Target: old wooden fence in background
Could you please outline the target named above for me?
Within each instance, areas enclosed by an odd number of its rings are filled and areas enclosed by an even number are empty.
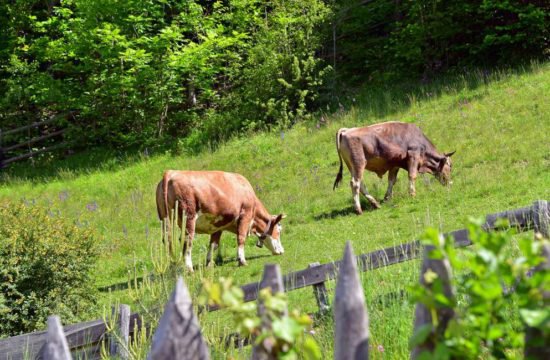
[[[11,163],[33,157],[37,155],[53,151],[67,146],[67,142],[62,139],[67,130],[64,126],[59,126],[60,119],[73,116],[73,113],[67,113],[53,116],[46,120],[40,121],[24,126],[8,130],[0,129],[0,170]],[[27,131],[26,136],[21,136],[20,133]],[[27,138],[23,142],[21,138]]]
[[[328,297],[324,284],[328,279],[337,279],[333,308],[335,327],[335,359],[368,359],[368,318],[363,291],[359,278],[359,271],[365,271],[414,259],[425,254],[420,277],[422,283],[423,273],[429,269],[438,273],[441,279],[449,281],[448,264],[445,260],[434,260],[427,257],[427,251],[417,241],[354,257],[350,242],[346,244],[343,260],[321,265],[312,265],[307,269],[282,276],[278,265],[266,265],[261,282],[244,285],[245,301],[256,300],[260,289],[270,287],[273,292],[288,291],[312,285],[321,312],[329,308]],[[78,350],[94,344],[92,353],[87,354],[86,359],[96,358],[98,354],[98,345],[106,334],[106,325],[100,320],[84,324],[68,326],[63,329],[58,318],[54,316],[48,320],[48,331],[18,336],[0,341],[0,354],[6,359],[17,359],[39,357],[46,359],[71,359],[71,352],[78,357]],[[190,295],[181,277],[164,311],[154,336],[150,354],[150,359],[209,359],[209,353],[206,343],[202,337],[199,324],[194,314]],[[487,231],[494,230],[497,219],[507,219],[512,226],[524,231],[534,229],[536,234],[549,238],[550,209],[547,201],[535,201],[534,206],[488,215],[484,227]],[[119,320],[121,336],[110,345],[111,353],[123,358],[127,357],[126,345],[136,322],[140,322],[139,316],[125,308]],[[432,324],[432,314],[421,304],[417,304],[415,315],[415,328],[425,324]],[[545,344],[541,347],[526,347],[525,354],[535,359],[549,359],[550,344]],[[457,247],[472,245],[465,229],[443,235],[453,237]],[[260,343],[253,348],[252,355],[253,359],[269,359],[273,358]],[[550,267],[550,248],[546,245],[543,251],[547,261],[540,266]],[[426,343],[413,350],[413,358],[424,348],[430,348],[434,344]],[[452,314],[442,312],[437,314],[440,323],[446,321]],[[537,336],[532,329],[528,329],[526,337]]]

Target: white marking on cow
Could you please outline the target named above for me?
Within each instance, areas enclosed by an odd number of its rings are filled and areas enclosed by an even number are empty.
[[[243,264],[247,263],[246,262],[244,251],[244,245],[239,245],[238,247],[237,254],[239,263]]]
[[[192,255],[191,257],[192,251],[192,245],[190,240],[189,237],[186,237],[187,245],[186,251],[184,256],[185,260],[185,265],[187,269],[191,272],[193,272]]]

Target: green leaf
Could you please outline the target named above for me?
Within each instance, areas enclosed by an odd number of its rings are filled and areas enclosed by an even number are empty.
[[[409,341],[409,346],[411,349],[419,345],[424,343],[431,333],[433,328],[431,324],[424,324],[417,328],[412,336]]]
[[[303,343],[302,348],[302,350],[306,359],[310,359],[314,360],[318,359],[322,359],[322,354],[318,344],[317,343],[311,336],[307,336]]]
[[[523,321],[528,325],[532,327],[538,327],[542,325],[546,321],[550,320],[550,308],[545,308],[543,309],[534,310],[526,309],[520,309],[520,315]]]

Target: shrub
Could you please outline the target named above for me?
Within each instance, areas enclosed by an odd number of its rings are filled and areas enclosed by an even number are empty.
[[[48,315],[57,314],[67,323],[73,322],[88,314],[95,294],[90,272],[95,263],[97,253],[94,243],[95,236],[91,230],[81,228],[69,223],[42,206],[22,203],[4,202],[0,204],[0,314],[3,320],[0,324],[0,337],[11,336],[43,328]]]
[[[434,272],[430,273],[429,289],[417,284],[412,290],[414,298],[423,304],[433,313],[442,309],[451,309],[456,313],[444,333],[437,333],[429,325],[419,328],[411,340],[411,346],[418,345],[429,339],[432,343],[436,344],[434,352],[424,351],[419,358],[426,359],[447,359],[510,358],[514,352],[521,352],[524,345],[525,327],[528,326],[539,330],[543,339],[534,339],[548,342],[550,335],[550,309],[543,295],[545,289],[550,288],[550,272],[546,267],[529,276],[530,270],[538,266],[545,259],[541,256],[543,240],[522,236],[518,241],[520,254],[513,256],[506,250],[506,245],[511,243],[513,231],[503,232],[485,232],[482,227],[483,221],[479,220],[469,223],[470,237],[475,246],[459,254],[453,247],[453,242],[448,239],[441,243],[438,231],[429,228],[424,237],[425,244],[435,246],[430,256],[435,259],[448,258],[454,272],[460,274],[452,279],[452,285],[458,289],[456,297],[448,298],[445,294],[441,280]]]

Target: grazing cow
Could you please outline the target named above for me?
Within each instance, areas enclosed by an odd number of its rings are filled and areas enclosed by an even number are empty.
[[[368,192],[362,180],[364,170],[366,169],[376,173],[381,178],[388,170],[388,188],[384,200],[391,198],[393,186],[396,182],[398,170],[402,168],[408,171],[409,179],[409,191],[411,196],[415,196],[415,180],[418,173],[432,173],[444,185],[449,185],[451,177],[451,157],[455,152],[443,154],[439,153],[431,142],[416,125],[407,123],[392,121],[372,125],[365,127],[348,129],[344,128],[339,129],[336,135],[336,145],[340,160],[340,166],[333,189],[337,187],[342,179],[343,159],[352,175],[351,186],[355,209],[358,214],[362,213],[359,197],[360,191],[375,208],[380,208],[379,203]]]
[[[184,250],[185,263],[188,270],[193,271],[191,256],[192,242],[196,233],[203,234],[210,234],[210,244],[207,256],[207,265],[211,265],[212,259],[212,251],[218,248],[220,238],[223,231],[229,231],[236,234],[238,246],[237,257],[240,265],[246,265],[244,250],[245,239],[252,233],[258,237],[257,246],[262,248],[263,244],[276,256],[285,253],[280,238],[282,228],[280,222],[285,216],[281,214],[276,216],[270,215],[256,195],[252,187],[246,178],[238,174],[216,171],[185,171],[167,170],[157,187],[156,196],[158,215],[167,231],[163,232],[163,242],[166,232],[168,236],[168,242],[171,243],[170,214],[176,207],[178,201],[178,226],[182,229],[182,217],[186,219],[185,229],[186,239]]]

